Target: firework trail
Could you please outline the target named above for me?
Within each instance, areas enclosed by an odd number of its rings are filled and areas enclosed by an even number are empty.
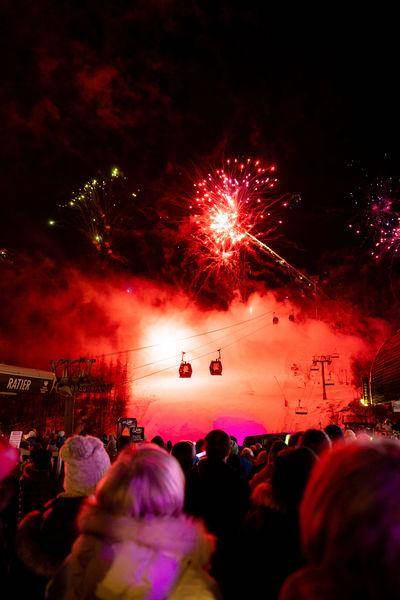
[[[379,177],[359,188],[356,193],[351,195],[358,213],[356,221],[349,224],[349,228],[359,237],[363,237],[371,248],[369,252],[374,259],[378,260],[388,255],[394,257],[400,250],[400,182],[398,178],[392,177]]]
[[[195,194],[190,203],[192,230],[191,241],[191,251],[200,267],[200,271],[205,278],[212,276],[221,277],[228,275],[234,280],[240,279],[250,257],[257,258],[259,250],[273,262],[307,285],[314,286],[312,280],[292,265],[269,245],[278,235],[279,229],[283,222],[281,212],[289,206],[293,196],[276,194],[277,181],[275,164],[266,166],[259,160],[248,159],[241,162],[237,159],[227,160],[223,168],[210,173],[204,178],[194,184]]]
[[[68,209],[69,219],[74,226],[79,230],[96,249],[99,253],[118,260],[123,260],[114,245],[119,236],[124,235],[132,219],[134,203],[138,193],[127,191],[126,179],[118,167],[112,167],[107,175],[104,174],[87,182],[77,191],[63,208]]]

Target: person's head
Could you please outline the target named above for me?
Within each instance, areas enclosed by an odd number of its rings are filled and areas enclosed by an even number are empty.
[[[259,465],[264,465],[267,463],[268,459],[268,452],[265,450],[261,450],[257,456],[256,460],[256,464]]]
[[[330,425],[326,426],[324,430],[330,439],[333,445],[337,444],[339,442],[343,441],[344,437],[344,434],[342,429],[339,425],[333,424],[328,424]]]
[[[356,441],[357,437],[354,431],[350,429],[346,429],[344,432],[344,437],[345,441],[347,444]]]
[[[102,478],[110,466],[110,460],[102,442],[99,438],[88,436],[80,436],[76,435],[67,439],[60,450],[60,455],[64,463],[64,491],[67,496],[80,497],[88,496],[93,493],[99,480]]]
[[[372,442],[357,442],[347,445],[340,445],[321,459],[312,474],[305,492],[300,512],[303,549],[310,563],[331,567],[335,575],[350,592],[346,597],[392,598],[400,593],[400,572],[398,567],[400,560],[400,513],[399,509],[400,487],[400,444],[394,440],[377,440]]]
[[[252,448],[246,447],[245,446],[242,450],[241,455],[242,457],[247,458],[247,459],[252,461],[254,458],[254,454]]]
[[[98,507],[116,516],[129,516],[139,520],[148,517],[178,516],[182,513],[184,500],[184,477],[181,467],[176,459],[158,446],[153,444],[126,447],[98,486],[95,495],[95,502]]]
[[[272,494],[275,502],[283,511],[294,511],[298,509],[301,500],[312,469],[317,460],[316,455],[309,449],[305,447],[298,447],[285,450],[278,455],[275,460],[274,467],[271,479]]]
[[[166,448],[167,452],[171,453],[173,445],[171,440],[168,440],[166,443],[165,450]]]
[[[31,450],[30,457],[30,462],[36,469],[41,470],[51,470],[51,452],[40,447],[35,447]]]
[[[151,443],[156,445],[160,447],[161,448],[165,448],[165,443],[163,439],[160,435],[156,435],[151,441]]]
[[[198,441],[197,439],[195,446],[195,451],[197,455],[205,450],[205,440],[203,439],[199,439]]]
[[[304,432],[301,438],[301,445],[310,449],[318,456],[321,456],[323,453],[332,448],[332,444],[330,439],[324,431],[310,428]]]
[[[268,456],[268,463],[272,464],[274,463],[277,456],[280,452],[286,449],[287,449],[287,447],[284,441],[280,440],[275,440],[272,444],[269,451]]]
[[[231,442],[230,438],[228,434],[222,430],[216,429],[208,433],[205,439],[206,445],[206,453],[208,458],[216,459],[220,460],[224,460],[228,457],[230,452]]]
[[[123,435],[119,436],[116,443],[117,447],[117,452],[119,453],[127,446],[131,444],[131,440],[130,435]]]
[[[4,510],[10,502],[12,498],[13,489],[12,482],[12,476],[19,463],[19,453],[17,449],[9,444],[6,439],[0,436],[0,512]]]
[[[290,434],[288,443],[288,447],[296,447],[299,443],[300,440],[303,433],[302,431],[298,431],[291,434]]]
[[[231,445],[230,454],[235,456],[239,454],[239,447],[236,439],[234,436],[230,436],[230,443]]]
[[[194,464],[195,456],[195,449],[193,443],[189,441],[182,441],[175,444],[172,449],[171,453],[176,459],[179,463],[184,473],[187,473]]]

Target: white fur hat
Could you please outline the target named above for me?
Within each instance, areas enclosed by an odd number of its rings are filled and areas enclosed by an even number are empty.
[[[62,447],[60,451],[60,455],[64,462],[65,469],[64,482],[64,486],[65,494],[69,496],[89,496],[94,492],[97,484],[109,468],[110,464],[110,460],[108,455],[101,440],[92,436],[83,436],[77,435],[69,438]]]

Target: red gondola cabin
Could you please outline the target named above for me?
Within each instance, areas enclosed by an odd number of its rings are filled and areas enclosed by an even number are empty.
[[[192,375],[192,371],[193,373],[192,367],[190,363],[184,360],[184,356],[185,352],[182,352],[182,360],[179,367],[179,377],[182,378],[190,378]]]

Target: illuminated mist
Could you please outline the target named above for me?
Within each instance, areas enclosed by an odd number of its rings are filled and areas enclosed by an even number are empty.
[[[196,439],[214,427],[221,427],[241,439],[247,435],[325,425],[331,414],[358,397],[359,379],[353,375],[353,362],[368,360],[387,333],[383,322],[362,319],[337,331],[330,322],[307,318],[299,307],[277,300],[272,293],[256,293],[245,304],[238,299],[232,303],[228,311],[205,310],[175,289],[139,279],[124,281],[115,277],[90,278],[73,269],[64,269],[49,289],[43,283],[43,271],[38,269],[29,286],[22,286],[20,281],[14,281],[0,331],[1,361],[29,366],[47,367],[50,359],[95,355],[146,346],[152,347],[121,354],[119,359],[129,361],[128,372],[129,403],[126,410],[128,416],[137,417],[149,437],[157,433],[173,441],[184,438]],[[310,371],[313,355],[339,354],[327,371],[327,382],[335,384],[327,388],[328,400],[323,400],[320,371]],[[192,379],[179,379],[178,370],[182,350],[193,367]],[[217,357],[219,347],[222,351],[223,376],[210,376],[209,361]],[[273,324],[273,316],[279,317],[279,324]],[[197,335],[211,330],[215,331],[206,335]]]

